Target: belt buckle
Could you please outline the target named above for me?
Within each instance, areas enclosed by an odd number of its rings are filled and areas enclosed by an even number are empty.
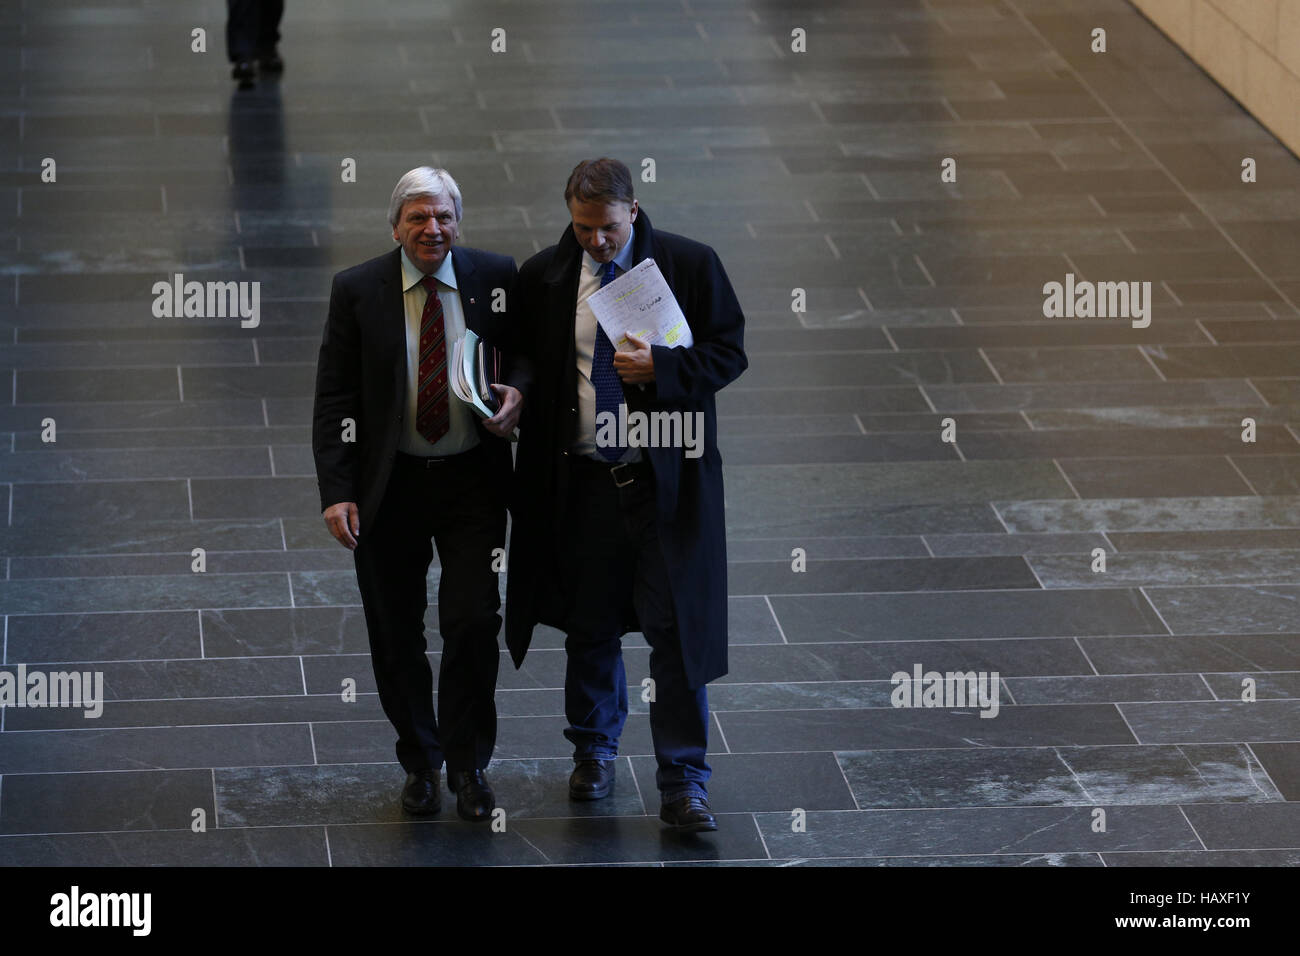
[[[621,468],[626,468],[630,466],[630,462],[621,462],[610,467],[610,474],[614,481],[617,488],[621,488],[631,484],[635,481],[635,476],[630,476],[624,481],[620,481],[616,473]]]

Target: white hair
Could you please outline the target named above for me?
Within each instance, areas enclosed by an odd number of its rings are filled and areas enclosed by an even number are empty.
[[[391,197],[388,217],[390,225],[396,229],[403,205],[409,200],[422,197],[438,197],[449,195],[453,203],[457,223],[462,219],[462,199],[458,185],[452,177],[445,169],[422,166],[413,169],[404,174],[397,183]]]

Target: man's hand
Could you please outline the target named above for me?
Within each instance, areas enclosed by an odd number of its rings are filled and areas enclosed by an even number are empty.
[[[490,384],[500,399],[501,406],[496,415],[483,421],[483,425],[491,433],[500,437],[509,438],[517,426],[521,413],[523,401],[522,393],[510,385]]]
[[[338,541],[350,550],[354,550],[357,546],[359,535],[359,511],[355,502],[341,502],[332,505],[323,512],[323,517],[330,532]]]
[[[653,382],[655,378],[653,355],[649,345],[629,333],[626,338],[636,348],[632,351],[619,351],[614,353],[613,362],[615,370],[623,382],[630,384],[641,384]]]

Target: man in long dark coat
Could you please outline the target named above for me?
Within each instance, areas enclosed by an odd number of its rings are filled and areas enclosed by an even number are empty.
[[[598,159],[577,165],[564,191],[572,221],[557,244],[524,263],[509,301],[517,348],[531,360],[534,380],[526,391],[516,465],[507,605],[507,642],[517,667],[521,665],[537,622],[566,631],[565,707],[576,766],[568,782],[572,799],[599,799],[611,791],[618,747],[628,708],[620,636],[640,629],[650,646],[650,722],[658,765],[662,820],[683,831],[717,829],[707,798],[707,683],[727,671],[727,593],[722,468],[716,441],[715,393],[744,371],[743,313],[716,253],[705,244],[654,229],[634,197],[629,170],[618,160]],[[592,293],[649,257],[661,270],[693,333],[693,346],[672,348],[632,340],[633,348],[615,353],[586,300]],[[601,427],[616,413],[631,421],[638,412],[662,422],[675,413],[683,425],[671,447],[639,447],[634,436],[620,446],[618,430]]]

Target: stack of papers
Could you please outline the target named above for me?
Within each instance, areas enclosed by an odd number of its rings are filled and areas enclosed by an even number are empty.
[[[468,329],[464,337],[456,341],[448,371],[449,386],[454,395],[468,405],[482,418],[492,418],[500,408],[500,402],[496,394],[490,387],[491,382],[499,381],[499,354],[496,349],[486,345],[474,331]]]

